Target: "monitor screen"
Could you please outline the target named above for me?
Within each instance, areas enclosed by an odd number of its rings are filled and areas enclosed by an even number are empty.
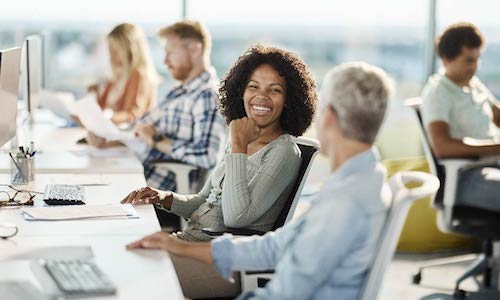
[[[21,49],[18,47],[0,51],[0,107],[2,108],[0,111],[0,146],[2,146],[14,137],[16,133],[17,104],[19,85],[20,63]]]
[[[39,35],[31,35],[26,38],[22,51],[21,66],[22,82],[23,80],[22,89],[22,97],[26,102],[26,109],[30,112],[37,107],[40,93],[42,89],[43,73],[43,55],[42,51],[43,47],[42,42],[42,37]]]

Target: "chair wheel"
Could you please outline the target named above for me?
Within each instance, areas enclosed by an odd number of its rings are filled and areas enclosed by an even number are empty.
[[[458,289],[459,290],[455,290],[453,294],[453,298],[458,300],[462,300],[466,298],[467,295],[465,291]]]
[[[412,276],[412,280],[413,284],[417,285],[420,284],[421,280],[421,272],[419,272],[417,273]]]

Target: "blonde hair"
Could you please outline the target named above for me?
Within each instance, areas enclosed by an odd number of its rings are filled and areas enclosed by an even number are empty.
[[[172,35],[179,37],[181,39],[193,39],[201,43],[204,55],[208,58],[210,56],[211,44],[211,38],[210,34],[205,26],[200,22],[187,19],[184,19],[166,27],[159,29],[158,35],[163,38]]]
[[[118,54],[122,59],[125,65],[123,71],[128,77],[132,71],[138,71],[139,73],[147,78],[148,82],[155,83],[159,82],[159,76],[155,69],[151,58],[148,44],[144,33],[141,28],[135,25],[127,23],[122,23],[114,28],[107,36],[109,43],[113,43],[116,47]],[[117,77],[120,71],[114,66],[112,66],[113,77]]]

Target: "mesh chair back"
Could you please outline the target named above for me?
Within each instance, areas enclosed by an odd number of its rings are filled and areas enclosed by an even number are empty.
[[[421,109],[422,100],[419,96],[414,98],[411,98],[405,101],[405,105],[411,108],[414,113],[419,125],[419,130],[424,151],[426,157],[432,174],[438,177],[440,181],[440,186],[438,191],[432,201],[432,206],[438,208],[442,209],[444,206],[444,188],[446,176],[445,169],[443,165],[439,164],[437,159],[430,146],[429,139],[426,132],[424,123],[422,117],[420,107]]]
[[[394,254],[397,243],[409,209],[411,205],[415,200],[430,196],[436,193],[439,188],[439,179],[433,175],[421,172],[399,172],[392,176],[388,184],[392,193],[392,199],[391,204],[388,210],[387,219],[382,229],[378,243],[376,247],[377,251],[372,264],[368,271],[367,277],[362,292],[361,300],[376,299],[385,273]],[[411,182],[417,182],[422,184],[418,188],[406,189],[405,184]]]
[[[273,231],[281,227],[286,223],[291,220],[300,196],[302,190],[306,180],[315,156],[318,154],[319,144],[316,140],[300,137],[295,139],[296,144],[297,144],[301,151],[301,156],[302,160],[298,175],[294,184],[293,188],[290,192],[289,196],[285,203],[282,211],[275,222],[272,229]]]

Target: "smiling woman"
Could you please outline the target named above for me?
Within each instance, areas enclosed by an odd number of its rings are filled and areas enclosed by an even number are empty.
[[[301,162],[301,153],[291,136],[299,136],[310,126],[317,102],[316,88],[311,75],[302,60],[291,52],[277,48],[257,46],[250,49],[237,60],[222,82],[220,90],[220,107],[230,127],[231,135],[231,147],[222,160],[214,169],[202,190],[197,195],[180,195],[167,191],[162,191],[146,188],[131,193],[123,202],[137,204],[157,203],[166,210],[189,219],[188,225],[176,237],[187,240],[209,240],[211,237],[202,232],[201,228],[208,227],[224,230],[225,226],[265,231],[270,230],[280,212],[291,190]]]
[[[220,94],[220,104],[221,112],[229,123],[233,120],[242,118],[247,116],[253,118],[259,126],[265,125],[266,116],[272,119],[279,117],[279,126],[283,132],[295,136],[301,136],[309,126],[312,120],[317,98],[315,92],[315,84],[311,75],[302,60],[292,53],[278,48],[272,47],[255,46],[251,48],[243,55],[237,61],[221,83]],[[268,113],[262,110],[271,110],[273,107],[275,111]],[[284,101],[281,105],[275,105],[282,101]],[[254,104],[253,108],[248,104]]]

